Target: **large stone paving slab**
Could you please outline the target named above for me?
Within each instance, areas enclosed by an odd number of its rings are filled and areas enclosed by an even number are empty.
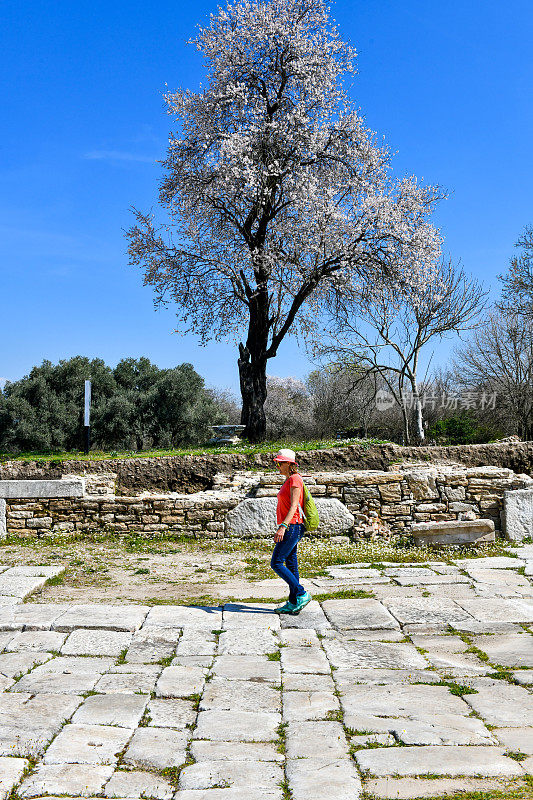
[[[0,756],[6,756],[29,757],[35,758],[43,754],[44,751],[57,732],[55,728],[51,726],[40,727],[35,725],[27,726],[20,726],[2,723],[0,727]]]
[[[12,609],[13,621],[23,626],[24,630],[50,630],[55,622],[72,607],[72,603],[29,603],[20,605]],[[0,628],[2,616],[0,613]]]
[[[258,628],[266,628],[277,631],[280,627],[280,619],[270,604],[232,603],[224,605],[223,616],[223,627],[225,631],[234,628],[238,629],[247,627]]]
[[[201,790],[180,790],[175,796],[176,800],[250,800],[250,791],[249,787],[233,787],[231,788],[220,788]],[[281,788],[275,790],[258,788],[253,794],[253,800],[285,800]]]
[[[281,628],[312,628],[321,631],[331,628],[331,624],[325,615],[318,602],[312,600],[297,616],[289,615],[281,615]]]
[[[228,680],[215,677],[207,684],[200,703],[200,710],[231,710],[238,709],[242,711],[255,711],[259,710],[271,712],[281,712],[281,694],[279,690],[272,688],[272,684],[257,682]]]
[[[99,794],[107,781],[112,777],[114,766],[102,766],[82,764],[39,764],[33,773],[23,781],[18,792],[21,797],[39,797],[45,795],[65,795],[77,797],[88,797]]]
[[[5,653],[0,655],[0,674],[11,678],[23,675],[36,666],[44,663],[53,658],[52,653],[46,652],[32,651],[28,652]]]
[[[161,776],[156,774],[141,770],[131,771],[117,770],[109,782],[105,785],[104,796],[110,798],[144,798],[148,797],[160,800],[171,800],[175,792],[175,790],[171,784]]]
[[[468,715],[470,710],[461,697],[455,696],[445,686],[397,684],[385,685],[359,685],[347,689],[341,688],[341,704],[346,714],[365,714],[386,717],[406,717],[431,721],[437,712],[441,714]]]
[[[212,669],[213,675],[230,680],[246,680],[258,682],[270,682],[279,683],[281,678],[281,672],[279,663],[267,659],[259,656],[220,656],[216,658]]]
[[[504,756],[504,748],[484,746],[474,747],[453,747],[439,746],[431,747],[423,746],[421,747],[395,748],[383,748],[356,752],[356,759],[361,769],[377,776],[396,775],[405,776],[430,774],[439,774],[447,776],[474,776],[479,775],[508,777],[524,775],[523,771],[517,762]]]
[[[533,667],[533,635],[524,632],[520,634],[483,636],[475,637],[474,642],[475,646],[487,653],[491,662],[497,664],[513,667]]]
[[[205,682],[205,670],[199,667],[189,666],[169,666],[164,669],[159,678],[156,684],[155,691],[157,697],[187,697],[201,692]]]
[[[189,656],[213,656],[216,650],[216,638],[214,633],[205,629],[199,629],[189,628],[184,629],[176,649],[176,654],[178,657]],[[226,642],[233,641],[236,645],[239,638],[242,640],[242,632],[238,630],[227,634]],[[253,632],[261,634],[263,632]]]
[[[68,637],[62,646],[60,652],[64,655],[68,655],[81,656],[85,655],[96,656],[111,656],[118,657],[122,651],[127,649],[131,641],[131,633],[111,630],[78,629],[73,631]]]
[[[456,677],[482,675],[487,674],[493,671],[491,667],[471,654],[456,654],[434,651],[426,654],[426,657],[439,673],[443,675]]]
[[[392,719],[390,729],[399,740],[407,745],[486,745],[497,744],[497,742],[482,722],[478,718],[454,714],[443,714],[435,713],[428,719]]]
[[[498,728],[493,731],[494,736],[511,752],[521,752],[529,755],[533,755],[533,727],[515,728],[508,728]]]
[[[61,764],[68,763],[106,765],[117,763],[119,752],[123,750],[133,733],[132,729],[102,725],[85,725],[67,724],[61,731],[47,750],[43,759],[45,764]]]
[[[336,687],[342,690],[358,684],[416,684],[423,683],[428,684],[440,682],[441,677],[436,671],[412,669],[394,669],[369,668],[365,669],[338,669],[334,671]],[[286,688],[286,678],[284,681],[284,688]]]
[[[196,718],[196,710],[192,701],[174,698],[166,699],[154,699],[150,701],[147,708],[148,726],[170,728],[183,730],[192,726]]]
[[[210,710],[200,712],[197,721],[197,726],[194,732],[194,739],[206,739],[216,741],[236,741],[240,742],[271,741],[277,739],[277,729],[281,721],[281,714],[266,712],[251,712]]]
[[[135,632],[132,639],[125,658],[126,662],[139,663],[155,663],[174,654],[181,632],[179,628],[154,625],[141,628],[141,629]]]
[[[481,716],[486,723],[500,727],[524,727],[530,725],[533,718],[533,695],[526,689],[519,686],[510,685],[502,681],[485,686],[477,683],[477,694],[469,694],[464,696],[465,701]]]
[[[58,632],[46,630],[38,631],[28,630],[12,635],[8,643],[5,648],[6,652],[33,651],[38,651],[42,652],[51,651],[59,651],[65,640],[66,634]]]
[[[15,684],[9,690],[13,692],[29,692],[33,694],[43,693],[50,694],[82,694],[92,690],[104,671],[110,668],[113,663],[111,659],[99,658],[58,658],[43,659],[42,664],[26,674]],[[39,657],[39,653],[19,653],[0,656],[0,663],[2,658],[15,657],[22,658]]]
[[[88,604],[74,605],[57,619],[53,623],[52,629],[62,631],[72,631],[77,628],[96,628],[108,630],[133,632],[141,627],[150,609],[146,606],[122,604],[118,605],[100,604]]]
[[[275,790],[283,779],[283,771],[281,766],[273,762],[230,761],[224,760],[220,761],[202,761],[186,767],[181,771],[179,782],[180,789],[207,789],[216,788],[220,786],[267,789]]]
[[[380,601],[371,599],[337,600],[326,600],[322,605],[327,618],[335,628],[342,630],[369,629],[399,629],[399,624]]]
[[[368,667],[400,669],[423,669],[428,666],[428,662],[416,649],[413,645],[400,643],[391,643],[350,641],[346,639],[334,638],[323,640],[324,648],[332,665],[337,668],[364,668]]]
[[[95,691],[100,693],[109,694],[131,694],[135,693],[144,694],[149,694],[154,691],[157,680],[163,669],[161,665],[147,664],[127,663],[114,667],[100,678],[95,686]]]
[[[337,712],[340,707],[338,699],[332,692],[311,691],[307,692],[303,691],[293,691],[284,693],[283,704],[283,721],[325,720],[329,716]]]
[[[134,729],[139,723],[149,700],[149,695],[104,694],[106,695],[94,695],[87,697],[72,718],[72,723],[81,725],[114,726]]]
[[[153,626],[162,627],[187,628],[204,628],[209,630],[213,629],[220,630],[222,627],[222,607],[181,606],[162,605],[153,607],[150,609],[143,626],[143,630]]]
[[[278,645],[278,641],[270,628],[260,628],[256,630],[250,627],[243,628],[231,628],[220,635],[219,641],[218,652],[224,655],[263,655],[274,652]]]
[[[285,673],[297,673],[330,674],[331,668],[329,662],[321,648],[315,647],[283,647],[281,653],[281,661],[282,667]]]
[[[467,600],[458,599],[458,604],[475,619],[481,622],[490,624],[499,622],[510,623],[529,623],[533,622],[533,601],[513,599],[502,599],[480,598],[479,599]]]
[[[489,792],[494,792],[494,796],[498,797],[507,790],[512,792],[514,787],[511,782],[517,780],[512,778],[475,778],[471,777],[449,778],[401,778],[388,777],[366,780],[365,789],[372,798],[395,798],[395,800],[409,800],[413,798],[429,798],[454,796],[463,797],[457,793],[473,792],[480,792],[482,797],[490,797]]]
[[[184,731],[155,727],[141,727],[136,729],[124,755],[124,763],[138,767],[161,770],[171,767],[180,767],[186,761],[186,748],[189,737]]]
[[[459,604],[453,600],[430,597],[426,598],[413,597],[406,599],[385,603],[391,613],[401,624],[415,624],[432,625],[440,627],[454,626],[463,621],[472,619],[472,615],[465,610],[464,603]],[[477,601],[463,601],[467,603]]]
[[[224,742],[201,740],[192,741],[190,750],[192,758],[197,762],[202,761],[219,761],[223,760],[236,761],[273,761],[279,763],[284,763],[285,759],[283,754],[278,751],[275,743],[246,742]]]
[[[315,757],[288,760],[286,770],[292,800],[323,800],[327,798],[335,798],[335,800],[356,800],[362,793],[361,781],[354,763],[348,758],[332,760]]]
[[[0,575],[0,595],[16,596],[22,600],[43,588],[47,580],[45,577],[29,576],[16,575],[10,576],[6,572]]]
[[[518,569],[523,566],[523,559],[505,556],[494,556],[492,557],[486,557],[471,559],[460,559],[453,561],[460,569],[467,569],[471,568],[480,569]]]
[[[316,758],[318,753],[320,758],[333,761],[346,758],[348,754],[348,746],[343,727],[339,722],[329,721],[303,721],[301,722],[289,722],[286,731],[286,753],[288,759]]]
[[[28,764],[27,760],[20,758],[10,758],[0,757],[0,800],[5,800],[9,795],[12,789],[20,779]]]

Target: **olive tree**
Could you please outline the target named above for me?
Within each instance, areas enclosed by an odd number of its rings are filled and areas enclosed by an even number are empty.
[[[156,303],[175,302],[182,329],[197,334],[202,343],[232,336],[238,344],[238,364],[245,436],[254,441],[264,438],[267,365],[289,333],[306,339],[320,324],[321,312],[341,297],[385,274],[390,282],[417,282],[417,273],[438,255],[442,239],[428,220],[435,204],[445,194],[437,187],[422,187],[414,177],[391,178],[391,156],[386,146],[379,146],[345,91],[344,80],[354,72],[355,50],[340,39],[323,0],[237,0],[211,17],[192,42],[204,58],[207,79],[200,91],[179,90],[166,93],[167,110],[178,126],[170,136],[159,198],[164,214],[159,223],[152,214],[135,210],[136,222],[128,232],[130,262],[143,270],[145,284],[153,288]]]

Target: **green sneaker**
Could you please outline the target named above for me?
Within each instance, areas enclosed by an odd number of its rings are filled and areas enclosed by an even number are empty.
[[[275,609],[275,613],[280,614],[294,614],[296,609],[296,605],[288,601],[284,605]]]
[[[312,600],[312,596],[307,590],[304,594],[297,597],[297,601],[293,611],[289,612],[295,615],[299,614],[302,609]]]

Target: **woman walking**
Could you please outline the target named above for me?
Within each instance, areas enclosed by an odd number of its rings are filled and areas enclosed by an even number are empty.
[[[275,545],[271,561],[271,569],[289,585],[289,598],[287,603],[275,611],[281,614],[297,614],[309,603],[312,598],[299,582],[299,575],[297,559],[297,546],[304,533],[302,513],[304,498],[303,480],[298,471],[295,452],[289,449],[281,449],[274,457],[274,462],[285,480],[277,496],[277,529],[274,539]]]

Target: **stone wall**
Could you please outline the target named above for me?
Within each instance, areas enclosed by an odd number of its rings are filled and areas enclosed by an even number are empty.
[[[233,474],[245,470],[263,471],[271,468],[271,454],[248,455],[239,453],[149,458],[112,459],[87,461],[42,462],[10,461],[0,464],[0,479],[48,479],[59,478],[66,473],[81,475],[113,472],[117,474],[117,494],[131,495],[146,491],[192,493],[213,487],[215,476],[219,473]],[[533,442],[504,443],[442,447],[402,447],[393,444],[369,445],[364,443],[324,450],[304,451],[297,454],[303,471],[317,471],[386,470],[396,463],[412,460],[436,464],[448,462],[470,467],[489,465],[497,466],[533,476]]]
[[[137,531],[149,535],[168,531],[193,536],[214,538],[239,535],[238,527],[229,526],[226,519],[227,512],[238,507],[245,498],[275,497],[281,482],[280,475],[243,470],[233,475],[218,474],[213,479],[213,489],[187,495],[146,493],[134,496],[116,495],[116,474],[102,473],[85,477],[85,495],[81,497],[51,498],[6,498],[6,525],[8,534],[24,536],[45,535],[90,531],[104,531],[122,533]],[[414,522],[478,518],[493,519],[497,531],[502,528],[503,492],[532,487],[533,479],[526,475],[518,475],[509,469],[494,467],[464,467],[419,465],[386,471],[316,472],[304,477],[313,495],[319,498],[335,498],[348,508],[355,520],[353,533],[357,536],[384,536],[408,532]],[[261,537],[273,531],[258,529],[255,535]]]

